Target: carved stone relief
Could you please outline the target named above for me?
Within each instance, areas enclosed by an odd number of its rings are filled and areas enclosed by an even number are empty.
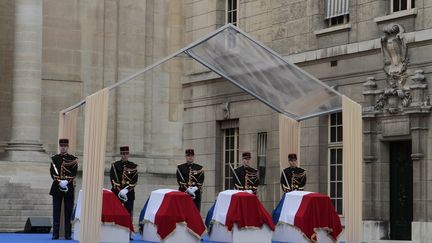
[[[403,26],[396,24],[389,24],[383,28],[384,36],[381,37],[381,50],[383,55],[384,65],[383,69],[386,75],[386,88],[378,90],[374,77],[369,77],[367,82],[364,84],[365,90],[363,94],[369,104],[365,106],[364,113],[387,113],[391,114],[404,113],[414,113],[419,112],[421,113],[430,112],[430,102],[427,93],[427,86],[422,70],[416,70],[414,75],[409,75],[407,71],[408,60],[408,48],[405,39]]]
[[[390,85],[396,84],[401,87],[403,86],[405,79],[400,77],[405,73],[408,61],[407,51],[407,47],[404,36],[404,29],[401,25],[397,24],[391,24],[383,27],[384,36],[381,37],[381,49],[383,54],[384,60],[384,70],[391,79],[388,80]]]
[[[221,107],[223,111],[223,115],[224,119],[230,119],[230,104],[227,100],[227,102],[224,102],[221,106]]]

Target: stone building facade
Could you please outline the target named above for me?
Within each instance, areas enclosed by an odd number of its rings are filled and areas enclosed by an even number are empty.
[[[430,213],[431,201],[430,138],[430,108],[429,95],[431,60],[432,19],[429,15],[432,10],[432,1],[422,1],[286,1],[246,0],[237,2],[237,25],[252,36],[284,57],[363,106],[364,133],[363,198],[364,240],[368,242],[383,240],[405,240],[415,242],[430,242],[432,238],[429,234],[432,226]],[[267,208],[271,209],[280,196],[279,181],[279,150],[277,114],[259,102],[225,81],[197,68],[193,69],[184,83],[184,144],[204,150],[203,159],[214,162],[206,167],[215,179],[214,190],[210,184],[207,188],[211,200],[216,192],[226,188],[226,163],[231,160],[229,148],[238,151],[250,150],[254,156],[255,166],[265,165],[265,179],[259,190],[259,196]],[[342,125],[338,114],[334,114],[302,121],[300,163],[308,172],[307,190],[321,192],[331,196],[338,211],[344,212],[340,205],[340,180],[341,143],[339,130]],[[207,1],[189,1],[191,13],[186,15],[186,34],[193,37],[225,23],[223,12],[230,10],[230,6],[217,1],[213,9],[206,5]],[[259,149],[263,147],[263,134],[265,138],[265,155]],[[230,144],[234,135],[234,145]]]
[[[58,112],[89,94],[149,65],[230,21],[276,52],[363,106],[364,135],[363,194],[364,239],[368,242],[383,240],[405,240],[415,242],[430,242],[432,226],[432,154],[428,149],[431,145],[429,87],[432,80],[432,0],[237,0],[188,0],[180,1],[158,0],[0,0],[0,53],[0,109],[5,116],[0,117],[0,142],[2,177],[9,178],[8,183],[22,184],[37,180],[48,187],[49,179],[41,168],[48,167],[48,155],[56,150]],[[150,75],[136,79],[115,90],[110,97],[110,110],[107,152],[107,171],[111,160],[118,158],[118,147],[129,143],[133,155],[131,159],[139,163],[140,177],[135,212],[136,217],[150,191],[162,187],[175,188],[175,165],[183,162],[183,148],[195,148],[197,162],[205,166],[206,176],[201,214],[205,215],[219,191],[229,187],[228,163],[239,164],[239,152],[251,150],[255,167],[260,169],[262,182],[257,195],[270,211],[280,198],[279,173],[279,143],[278,114],[247,94],[198,64],[177,58]],[[300,163],[308,172],[307,190],[329,194],[344,219],[341,204],[341,125],[340,114],[333,114],[302,121]],[[82,155],[82,139],[78,139],[77,154]],[[82,136],[82,116],[78,137]]]
[[[0,221],[0,231],[12,231],[21,230],[28,216],[52,216],[50,197],[48,193],[51,181],[48,171],[51,154],[55,154],[57,149],[58,117],[61,110],[78,102],[86,96],[123,78],[149,65],[184,46],[183,27],[183,1],[99,0],[0,0],[0,7],[0,40],[0,97],[0,109],[4,114],[0,119],[0,153],[1,178],[12,185],[5,192],[1,208]],[[110,95],[105,187],[110,189],[109,170],[111,162],[120,158],[119,146],[130,145],[131,159],[139,165],[139,184],[136,188],[138,197],[135,202],[136,219],[146,199],[151,191],[158,188],[175,187],[175,165],[183,162],[182,129],[182,108],[180,74],[182,67],[181,61],[173,61],[149,75],[139,77],[113,91]],[[82,164],[83,140],[83,109],[79,108],[77,152]],[[35,208],[31,211],[17,212],[17,208]],[[78,177],[77,182],[78,189],[82,185]]]

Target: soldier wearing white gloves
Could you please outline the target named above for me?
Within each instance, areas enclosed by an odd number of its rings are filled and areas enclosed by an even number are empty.
[[[77,173],[78,166],[77,157],[68,153],[69,143],[69,139],[60,139],[59,142],[60,153],[52,156],[52,162],[50,166],[50,173],[53,180],[50,192],[53,198],[53,230],[52,239],[59,239],[60,218],[62,201],[64,201],[65,239],[70,241],[71,237],[71,218],[74,202],[74,179]]]
[[[129,147],[127,146],[120,147],[121,160],[114,162],[111,167],[110,174],[110,179],[112,186],[111,190],[117,195],[122,203],[128,211],[132,218],[133,212],[134,203],[135,195],[135,191],[134,189],[137,183],[138,179],[137,164],[134,163],[128,160],[129,156]]]
[[[177,170],[176,174],[177,178],[177,181],[179,185],[179,191],[185,192],[191,196],[198,210],[200,210],[202,188],[204,180],[204,171],[202,166],[198,164],[194,163],[194,149],[186,149],[185,153],[186,163],[177,166]]]

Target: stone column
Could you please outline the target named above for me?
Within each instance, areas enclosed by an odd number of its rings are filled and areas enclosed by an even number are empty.
[[[423,75],[424,71],[422,70],[416,70],[414,75],[410,78],[415,82],[413,84],[409,86],[410,89],[412,93],[412,100],[410,104],[411,108],[415,108],[419,110],[424,106],[428,105],[426,101],[426,99],[425,95],[427,92],[427,84],[425,81],[425,76]]]
[[[15,23],[14,28],[15,42],[13,59],[12,122],[11,139],[6,148],[6,159],[10,161],[47,161],[48,157],[44,154],[44,150],[40,141],[41,127],[41,81],[42,59],[42,44],[43,0],[15,0]]]
[[[363,122],[364,130],[363,128],[364,140],[364,147],[363,154],[364,162],[367,164],[376,160],[376,155],[374,149],[376,134],[375,124],[376,122],[376,113],[375,108],[376,102],[377,86],[376,81],[374,77],[368,77],[366,82],[363,84],[364,88],[363,94],[364,98],[363,112],[362,117],[363,115]]]

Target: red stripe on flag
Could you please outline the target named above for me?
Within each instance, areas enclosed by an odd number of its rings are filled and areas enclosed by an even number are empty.
[[[195,233],[198,238],[203,234],[205,230],[205,226],[203,222],[199,212],[190,196],[183,192],[173,191],[175,192],[166,193],[159,209],[155,217],[155,224],[157,227],[157,232],[159,236],[163,239],[173,232],[176,227],[176,223],[182,222],[186,222],[187,227]]]
[[[117,225],[124,226],[122,227],[129,228],[133,232],[134,230],[131,217],[129,213],[126,209],[120,202],[116,195],[112,192],[107,190],[103,190],[103,196],[102,211],[101,222],[113,222]]]
[[[336,240],[342,230],[339,216],[338,216],[330,199],[328,196],[317,193],[311,193],[303,196],[302,201],[294,219],[294,225],[302,230],[305,235],[310,239],[314,234],[314,228],[327,228],[333,231],[329,234]]]
[[[231,198],[231,202],[228,210],[225,224],[230,232],[236,222],[239,228],[248,227],[256,227],[261,228],[264,224],[268,225],[270,229],[274,231],[275,227],[272,221],[270,214],[264,208],[261,203],[255,195],[244,192],[238,192],[240,193],[233,194]]]

